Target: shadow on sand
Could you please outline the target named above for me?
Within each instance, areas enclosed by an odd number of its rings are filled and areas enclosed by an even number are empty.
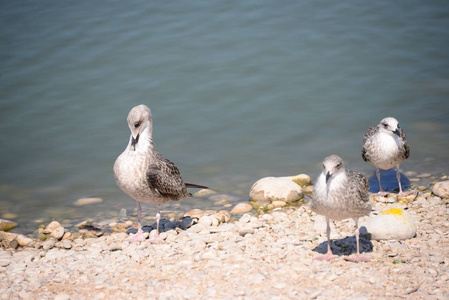
[[[348,256],[357,252],[356,243],[356,236],[351,236],[341,239],[331,240],[331,250],[334,255],[343,256]],[[373,245],[370,240],[370,236],[367,232],[366,228],[363,225],[360,229],[360,235],[359,239],[360,245],[360,253],[365,253],[373,251]],[[324,241],[312,250],[321,254],[327,254],[327,241]]]
[[[171,221],[167,219],[164,218],[160,219],[159,233],[164,232],[171,230],[185,230],[189,228],[193,225],[196,218],[192,218],[187,216],[180,221]],[[147,232],[149,233],[153,230],[157,228],[156,223],[156,222],[151,225],[146,225],[142,226],[142,228],[143,232]],[[137,229],[136,228],[131,228],[126,231],[127,234],[133,233],[134,235],[137,231]]]

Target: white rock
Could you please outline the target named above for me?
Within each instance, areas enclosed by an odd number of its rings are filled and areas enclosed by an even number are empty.
[[[17,225],[17,223],[9,220],[1,219],[0,220],[0,231],[8,231],[16,227]]]
[[[247,234],[253,234],[254,232],[254,228],[248,225],[244,225],[246,226],[243,226],[238,229],[241,236],[245,236]]]
[[[48,250],[53,248],[55,246],[56,240],[53,238],[51,238],[49,239],[44,242],[43,242],[42,246],[44,250]]]
[[[95,198],[83,198],[79,199],[74,202],[74,205],[79,206],[81,206],[93,204],[102,202],[103,200],[102,198],[98,198],[94,197]]]
[[[239,222],[242,223],[246,223],[250,222],[251,218],[251,215],[247,214],[245,214],[240,218]]]
[[[33,241],[32,239],[23,235],[18,235],[16,239],[19,245],[19,246],[24,247],[26,246]]]
[[[10,260],[5,258],[0,258],[0,267],[6,267],[10,264]]]
[[[302,188],[299,185],[292,181],[290,177],[265,177],[255,182],[251,188],[249,196],[251,200],[258,202],[262,202],[283,201],[287,203],[298,201],[302,198],[303,194]]]
[[[432,192],[437,196],[443,198],[449,198],[449,180],[447,181],[437,182],[432,188]]]
[[[417,228],[414,220],[408,213],[403,210],[398,208],[389,209],[382,212],[378,215],[368,218],[361,226],[366,228],[366,231],[371,235],[371,239],[378,240],[404,240],[413,238],[416,234]],[[362,227],[361,231],[363,234],[364,230]]]
[[[208,189],[202,189],[198,191],[192,196],[197,197],[202,197],[209,196],[215,194],[216,194],[216,192],[212,190]]]
[[[207,226],[211,226],[213,221],[211,217],[209,216],[203,216],[198,220],[198,224],[201,224],[207,227]]]
[[[18,234],[14,233],[4,232],[5,231],[0,231],[0,241],[5,240],[11,241],[17,238]]]
[[[239,203],[231,210],[231,214],[242,214],[248,212],[252,210],[252,208],[251,204],[242,202],[243,203]]]
[[[198,233],[205,229],[205,226],[202,224],[198,224],[200,223],[196,224],[192,226],[188,229],[187,230],[188,232],[197,233]]]
[[[63,237],[64,233],[64,227],[61,226],[56,228],[51,232],[50,236],[58,240],[59,240]]]
[[[50,233],[54,230],[59,227],[63,227],[62,226],[58,221],[53,221],[47,225],[45,229],[45,232]]]

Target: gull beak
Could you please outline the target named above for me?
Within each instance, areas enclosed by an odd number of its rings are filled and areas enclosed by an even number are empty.
[[[393,133],[400,137],[400,135],[399,128],[398,128],[394,131],[393,132]]]
[[[331,174],[332,173],[328,172],[326,174],[326,183],[327,183],[331,176]]]
[[[135,139],[132,135],[131,146],[132,146],[134,151],[135,151],[136,145],[137,144],[139,140],[140,135],[139,133],[136,137]]]

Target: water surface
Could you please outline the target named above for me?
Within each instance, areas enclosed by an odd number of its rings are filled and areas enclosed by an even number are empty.
[[[406,131],[411,147],[411,157],[402,166],[403,171],[448,173],[449,145],[449,4],[444,1],[410,1],[400,4],[388,1],[323,3],[319,2],[219,1],[163,3],[157,2],[133,4],[123,1],[81,1],[71,2],[1,1],[0,6],[0,163],[0,216],[10,213],[17,214],[18,231],[26,231],[36,227],[35,220],[81,219],[126,209],[131,212],[136,204],[115,186],[112,169],[115,158],[125,149],[129,134],[125,118],[133,106],[143,103],[153,109],[154,139],[158,150],[177,164],[185,181],[207,185],[221,193],[234,195],[246,202],[251,184],[261,177],[307,173],[314,177],[318,175],[323,157],[332,154],[339,154],[349,167],[371,176],[375,169],[361,159],[360,150],[364,131],[387,116],[395,116]],[[194,207],[206,209],[215,207],[208,199],[189,199],[174,208],[182,212]],[[74,207],[73,203],[78,197],[103,197],[103,203],[85,208]],[[144,211],[153,214],[155,209],[146,207]]]

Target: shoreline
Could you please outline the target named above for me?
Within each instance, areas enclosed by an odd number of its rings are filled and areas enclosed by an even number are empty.
[[[31,247],[21,247],[17,250],[0,248],[0,273],[3,278],[0,288],[0,299],[99,299],[122,298],[188,299],[203,298],[232,299],[261,299],[265,298],[286,299],[345,299],[349,298],[372,299],[384,298],[393,299],[446,299],[449,295],[449,222],[447,218],[449,207],[449,199],[435,196],[429,189],[420,190],[416,186],[417,197],[409,202],[375,202],[370,217],[381,210],[395,208],[406,210],[416,221],[417,228],[416,237],[405,240],[362,240],[362,246],[371,262],[355,264],[344,260],[344,256],[351,254],[355,248],[354,233],[354,224],[352,220],[335,221],[332,225],[332,247],[338,259],[323,262],[314,260],[326,247],[326,236],[324,228],[324,217],[314,214],[308,206],[278,208],[271,212],[259,215],[243,214],[237,220],[227,219],[215,226],[199,222],[186,230],[169,230],[164,233],[165,242],[161,244],[151,244],[147,241],[140,243],[131,244],[123,240],[128,236],[124,232],[103,234],[99,237],[38,241]]]
[[[65,228],[72,232],[76,232],[78,230],[76,225],[86,222],[103,230],[107,233],[111,233],[111,229],[103,225],[106,222],[116,222],[130,220],[136,222],[135,202],[131,198],[123,200],[124,204],[121,209],[114,201],[114,209],[108,210],[100,209],[95,205],[104,205],[108,199],[98,203],[94,202],[84,206],[76,206],[76,202],[85,198],[75,200],[69,205],[70,209],[93,210],[99,211],[96,215],[85,218],[81,217],[69,218],[41,217],[30,221],[24,225],[17,216],[16,214],[7,210],[0,219],[5,219],[19,224],[9,232],[21,234],[34,238],[38,236],[38,229],[44,227],[53,220],[60,222]],[[177,202],[169,202],[167,209],[162,208],[162,218],[168,218],[172,221],[175,219],[180,219],[184,214],[200,205],[199,201],[204,200],[208,206],[205,211],[231,210],[233,206],[241,202],[249,202],[249,198],[241,195],[231,194],[218,194],[227,199],[225,203],[203,196],[195,197],[197,204],[190,204],[188,198]],[[422,188],[430,189],[435,182],[445,180],[449,177],[443,172],[435,174],[434,173],[411,171],[400,172],[410,180],[410,185],[416,189],[419,185]],[[155,221],[156,207],[152,205],[143,204],[142,220],[151,223]],[[369,176],[365,175],[367,179],[373,179],[377,185],[374,172]],[[15,217],[7,218],[11,213]],[[123,216],[122,210],[125,210],[125,216]],[[251,185],[252,184],[248,184],[248,192]],[[102,199],[94,197],[89,199]],[[128,211],[123,207],[129,207]],[[257,212],[253,211],[253,214],[257,215]]]

